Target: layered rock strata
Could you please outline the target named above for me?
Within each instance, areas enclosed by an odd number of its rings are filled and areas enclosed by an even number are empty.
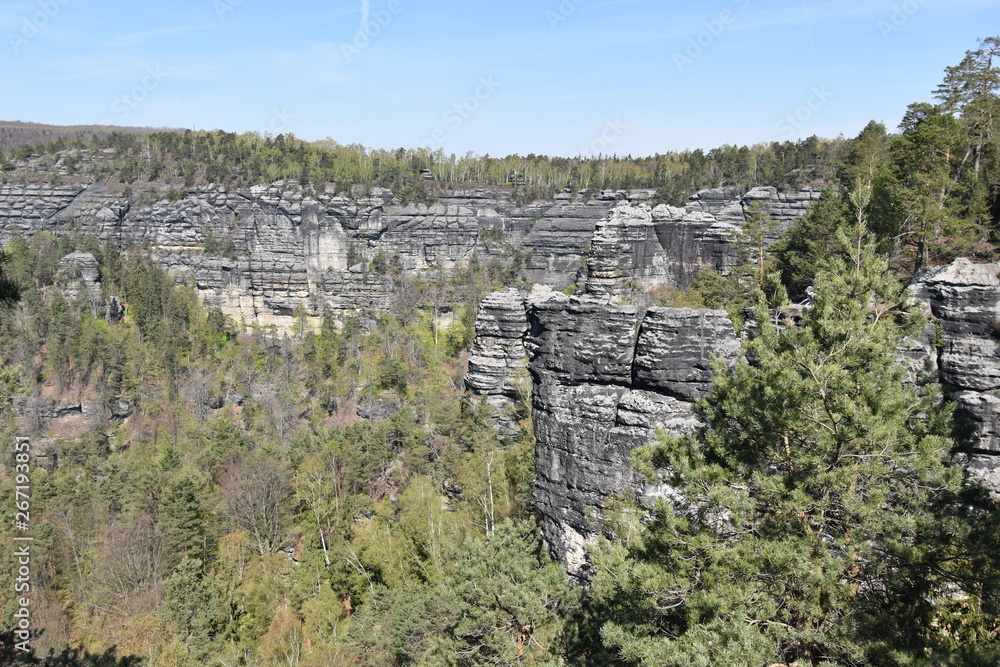
[[[510,290],[491,295],[484,301],[477,327],[477,339],[466,382],[470,390],[502,403],[513,398],[510,381],[526,363],[533,382],[533,425],[537,443],[535,497],[547,543],[576,576],[587,576],[583,544],[597,531],[605,502],[629,488],[642,495],[651,492],[631,467],[630,454],[634,448],[652,442],[658,429],[673,435],[686,434],[698,425],[691,405],[710,388],[712,357],[733,360],[739,352],[739,340],[725,311],[661,308],[640,311],[633,306],[616,306],[592,297],[569,297],[556,292],[527,294]]]
[[[574,575],[586,577],[585,543],[598,527],[608,500],[629,490],[642,500],[671,490],[648,485],[633,469],[629,455],[635,448],[653,442],[658,429],[675,436],[687,433],[699,425],[691,405],[711,388],[713,356],[730,361],[739,356],[740,341],[725,311],[655,308],[644,311],[591,296],[571,297],[556,293],[530,295],[510,290],[489,297],[484,305],[467,386],[475,392],[503,397],[505,384],[526,363],[532,377],[536,467],[535,497],[546,542]],[[901,352],[915,382],[940,381],[969,431],[968,471],[996,495],[1000,491],[1000,264],[977,265],[961,258],[950,265],[926,270],[916,277],[909,288],[926,310],[928,321],[923,336],[907,342]]]
[[[52,156],[31,156],[0,182],[0,245],[14,234],[83,233],[151,247],[155,257],[179,281],[191,281],[208,302],[231,316],[287,328],[294,322],[292,312],[303,306],[310,315],[319,316],[327,306],[340,313],[387,307],[394,284],[375,261],[380,255],[412,275],[427,271],[448,273],[460,264],[522,261],[527,280],[561,289],[583,280],[589,251],[594,294],[615,293],[628,281],[683,286],[705,265],[722,270],[734,262],[728,242],[751,201],[768,201],[775,218],[791,219],[800,215],[816,193],[812,191],[780,193],[771,188],[757,188],[742,196],[733,189],[720,188],[701,192],[685,208],[647,207],[653,191],[605,191],[592,196],[564,190],[549,201],[520,203],[505,189],[469,188],[445,191],[433,205],[401,203],[390,190],[375,187],[369,190],[304,187],[291,180],[233,190],[214,185],[190,188],[164,182],[121,189],[94,178],[87,171],[105,169],[115,157],[113,148],[102,151],[68,151]]]
[[[956,403],[959,416],[967,422],[971,449],[967,466],[971,473],[985,484],[994,494],[1000,494],[1000,284],[998,264],[975,264],[961,257],[949,265],[925,270],[916,276],[910,288],[926,305],[935,322],[936,365],[949,398]]]
[[[481,303],[475,324],[476,333],[465,381],[466,387],[474,393],[487,398],[501,416],[508,414],[518,399],[518,392],[527,389],[517,384],[525,379],[527,363],[524,340],[528,330],[526,302],[527,294],[517,289],[509,289],[488,295]]]
[[[749,208],[756,203],[764,204],[770,218],[778,223],[768,242],[776,241],[779,233],[808,210],[809,206],[820,197],[820,190],[812,189],[782,193],[771,187],[757,187],[740,197],[731,187],[701,191],[683,208],[662,205],[652,208],[645,204],[617,206],[595,229],[588,261],[587,293],[603,296],[615,296],[635,285],[649,287],[658,285],[677,288],[686,287],[700,270],[707,268],[724,273],[739,261],[730,244],[746,221]]]

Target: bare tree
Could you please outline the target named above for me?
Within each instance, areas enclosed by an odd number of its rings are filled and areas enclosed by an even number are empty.
[[[284,542],[285,525],[292,493],[287,467],[283,462],[267,457],[259,452],[240,460],[236,460],[224,469],[219,480],[223,499],[222,512],[234,528],[247,531],[253,540],[259,554],[264,555],[278,551]]]

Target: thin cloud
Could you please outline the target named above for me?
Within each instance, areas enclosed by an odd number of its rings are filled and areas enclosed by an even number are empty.
[[[361,5],[361,23],[360,21],[359,31],[363,33],[367,33],[370,15],[370,0],[362,0]]]
[[[129,33],[117,36],[103,42],[103,46],[116,47],[136,46],[161,36],[178,34],[188,32],[210,29],[216,26],[206,24],[201,25],[165,27],[144,31]]]

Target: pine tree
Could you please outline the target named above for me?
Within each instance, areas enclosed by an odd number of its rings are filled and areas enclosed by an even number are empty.
[[[933,401],[934,392],[905,383],[908,373],[899,361],[899,343],[920,329],[921,318],[910,311],[905,294],[865,233],[863,212],[869,201],[866,190],[853,198],[859,216],[853,237],[840,233],[841,254],[828,260],[816,277],[815,304],[796,325],[774,326],[762,304],[757,309],[758,330],[744,345],[745,360],[730,368],[716,364],[713,390],[696,408],[708,426],[690,438],[665,440],[636,457],[648,474],[665,469],[678,492],[672,501],[659,500],[649,524],[637,519],[641,509],[627,506],[610,525],[616,537],[596,549],[593,591],[597,612],[607,618],[600,633],[604,644],[631,665],[801,664],[912,664],[933,654],[937,664],[981,664],[947,656],[958,649],[938,623],[942,610],[958,599],[975,611],[976,623],[991,612],[983,572],[995,572],[995,556],[970,556],[974,523],[962,494],[962,469],[949,455],[948,412]],[[970,642],[971,655],[998,657],[983,632]]]
[[[20,287],[16,282],[5,274],[3,267],[10,259],[4,252],[0,251],[0,311],[10,308],[20,300]]]

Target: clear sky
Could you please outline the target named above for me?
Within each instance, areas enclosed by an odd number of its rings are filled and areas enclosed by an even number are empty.
[[[384,148],[431,146],[447,153],[576,155],[597,152],[633,155],[818,136],[854,136],[872,118],[894,129],[910,102],[928,101],[946,66],[956,64],[981,38],[1000,34],[999,0],[712,0],[708,2],[645,0],[295,0],[273,4],[262,0],[174,0],[167,2],[72,0],[0,1],[0,119],[62,124],[111,124],[281,133]]]

